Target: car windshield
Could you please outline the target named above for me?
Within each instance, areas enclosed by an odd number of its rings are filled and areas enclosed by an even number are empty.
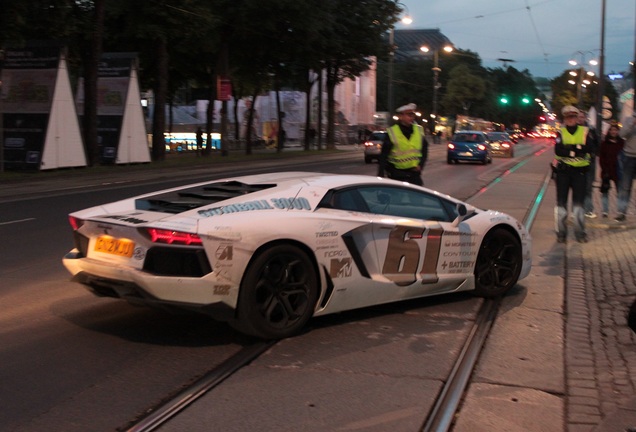
[[[510,139],[509,135],[506,133],[487,133],[488,137],[490,140],[503,141],[509,141]]]
[[[460,133],[462,134],[457,134],[453,137],[453,141],[457,142],[476,143],[480,143],[485,141],[484,138],[485,137],[481,134],[473,133]]]

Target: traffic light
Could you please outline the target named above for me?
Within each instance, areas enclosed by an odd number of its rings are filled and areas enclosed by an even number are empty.
[[[530,103],[530,99],[527,97],[523,97],[522,100],[523,104],[528,104]]]
[[[508,102],[509,102],[507,97],[503,96],[500,99],[500,103],[506,105],[504,104],[508,104]]]

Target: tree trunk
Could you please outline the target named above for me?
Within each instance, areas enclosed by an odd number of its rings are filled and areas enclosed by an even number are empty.
[[[84,83],[84,108],[83,123],[84,141],[86,152],[88,165],[93,166],[100,163],[100,155],[98,143],[97,118],[97,100],[99,63],[102,52],[102,43],[104,27],[104,14],[105,0],[96,0],[94,4],[95,6],[95,14],[94,18],[95,24],[93,29],[85,72]]]
[[[283,128],[283,117],[284,113],[282,112],[281,107],[279,87],[277,83],[275,91],[276,98],[277,118],[278,129],[277,130],[277,153],[282,152],[285,138],[286,134]]]
[[[250,156],[252,153],[252,143],[254,138],[252,133],[253,129],[252,125],[254,124],[254,115],[257,96],[260,91],[257,86],[254,90],[251,101],[252,101],[248,112],[248,119],[246,127],[246,135],[245,139],[246,143],[245,154]]]
[[[306,119],[305,123],[304,144],[304,148],[306,151],[311,149],[311,145],[310,133],[311,129],[311,91],[316,80],[309,77],[313,72],[308,70],[308,77],[306,93]]]
[[[318,128],[317,135],[317,149],[320,150],[322,149],[322,138],[323,132],[322,134],[323,114],[323,100],[322,96],[323,90],[323,69],[319,70],[318,87],[318,121],[317,130]]]
[[[334,95],[336,83],[335,75],[338,71],[330,65],[327,69],[327,78],[326,82],[327,88],[327,128],[326,149],[335,149],[335,132],[334,128],[335,124],[335,102]]]
[[[155,91],[155,102],[153,116],[153,126],[152,155],[154,161],[160,161],[165,159],[165,139],[164,135],[166,119],[165,118],[165,109],[167,97],[168,77],[168,54],[165,40],[157,40],[156,50],[157,54],[157,77]]]
[[[207,157],[211,152],[212,146],[212,139],[211,135],[213,128],[214,113],[215,97],[215,85],[210,85],[210,90],[208,100],[208,106],[206,112],[206,144],[202,154]],[[214,75],[212,75],[211,81],[214,82]]]

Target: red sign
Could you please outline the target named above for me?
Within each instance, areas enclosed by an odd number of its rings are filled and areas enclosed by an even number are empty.
[[[231,100],[232,92],[232,88],[230,80],[228,78],[224,78],[218,77],[217,80],[217,100],[223,101],[227,101]]]

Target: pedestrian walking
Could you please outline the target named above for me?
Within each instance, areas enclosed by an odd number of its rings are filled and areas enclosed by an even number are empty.
[[[596,178],[596,166],[597,162],[596,157],[598,153],[599,141],[595,129],[589,127],[585,112],[579,110],[578,119],[578,124],[589,128],[589,135],[593,138],[592,143],[592,147],[590,150],[590,165],[586,175],[586,183],[584,205],[585,217],[590,218],[596,218],[597,216],[594,210],[593,191],[593,184]]]
[[[631,197],[632,183],[636,175],[636,114],[631,119],[631,124],[626,123],[619,133],[620,137],[625,139],[623,150],[620,156],[621,172],[621,176],[619,181],[618,200],[617,208],[618,213],[615,219],[618,222],[624,222],[626,219],[626,212]]]
[[[614,182],[614,187],[618,190],[620,174],[618,167],[618,158],[623,149],[624,143],[624,139],[619,136],[620,127],[616,124],[611,124],[605,137],[600,146],[599,153],[599,162],[601,170],[601,193],[602,217],[607,219],[609,212],[609,191],[611,187],[611,182]]]
[[[428,154],[428,144],[422,127],[414,123],[416,106],[413,102],[397,109],[398,122],[387,129],[387,135],[383,143],[379,161],[378,176],[382,177],[386,174],[389,178],[407,182],[418,185],[423,185],[421,173],[426,162]]]
[[[555,211],[555,221],[558,243],[565,243],[567,239],[568,200],[571,189],[574,226],[576,241],[583,243],[587,242],[587,235],[585,229],[584,205],[586,182],[586,175],[590,165],[590,153],[594,144],[588,128],[578,124],[578,117],[579,111],[576,107],[569,105],[562,109],[564,126],[560,128],[555,139],[555,158],[553,162],[553,166],[555,173],[557,204]]]

